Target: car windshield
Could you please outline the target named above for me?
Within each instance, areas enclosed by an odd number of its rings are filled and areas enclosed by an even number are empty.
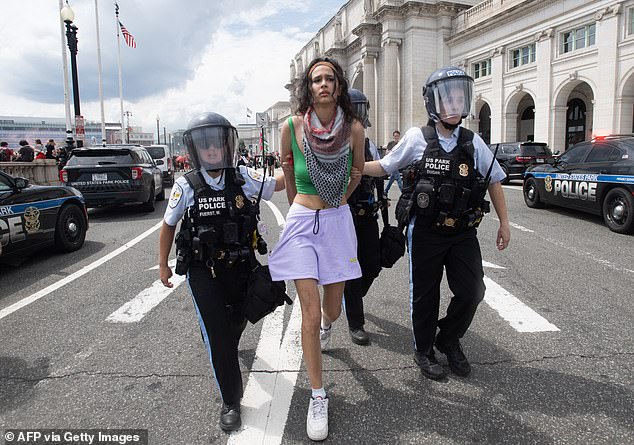
[[[161,159],[165,157],[165,151],[163,147],[145,147],[146,149],[150,154],[153,159]]]
[[[89,150],[74,152],[66,164],[69,166],[104,165],[111,164],[129,164],[134,163],[131,153],[127,150],[106,150],[96,149],[94,150]]]
[[[549,148],[545,145],[532,144],[530,145],[526,144],[521,146],[522,156],[552,156],[552,153]]]

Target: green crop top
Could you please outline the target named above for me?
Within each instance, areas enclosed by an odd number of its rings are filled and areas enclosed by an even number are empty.
[[[318,195],[318,192],[312,182],[307,170],[306,161],[303,153],[300,149],[297,142],[292,118],[291,116],[288,120],[289,127],[291,132],[291,144],[293,159],[294,171],[296,188],[298,194],[314,195]],[[347,179],[349,179],[352,165],[352,155],[348,156],[348,164]],[[352,154],[352,148],[350,149],[350,154]]]

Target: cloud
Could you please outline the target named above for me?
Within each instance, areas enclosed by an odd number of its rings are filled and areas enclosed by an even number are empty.
[[[119,0],[121,21],[135,37],[137,49],[128,48],[122,40],[121,53],[123,72],[125,109],[132,111],[131,125],[142,125],[147,132],[155,128],[157,112],[168,131],[183,127],[195,112],[215,111],[225,114],[234,124],[245,120],[244,111],[247,106],[255,111],[264,110],[279,100],[288,100],[288,91],[283,88],[289,77],[289,62],[294,55],[343,4],[344,0],[258,0],[187,0],[180,2],[168,0]],[[61,50],[62,40],[59,21],[58,1],[52,0],[2,0],[0,58],[0,115],[24,115],[62,117],[64,113]],[[79,51],[77,57],[82,113],[88,120],[99,120],[98,79],[94,1],[70,0],[78,27]],[[114,8],[111,0],[99,0],[99,19],[106,121],[119,121],[120,115]]]

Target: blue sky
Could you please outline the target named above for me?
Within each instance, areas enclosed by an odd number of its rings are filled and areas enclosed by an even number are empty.
[[[136,39],[137,49],[121,46],[124,88],[124,109],[132,112],[131,125],[141,125],[149,133],[155,128],[157,113],[169,131],[184,127],[192,116],[203,111],[215,111],[227,116],[234,124],[246,122],[245,110],[261,111],[278,101],[289,99],[284,86],[288,81],[290,58],[345,4],[345,0],[184,0],[118,0],[121,21]],[[59,23],[59,0],[0,0],[2,4],[0,18],[0,115],[15,115],[64,117],[61,42]],[[95,0],[69,0],[79,31],[78,73],[82,113],[89,120],[100,120],[96,39]],[[113,0],[98,0],[98,6],[106,121],[119,121],[117,55]]]

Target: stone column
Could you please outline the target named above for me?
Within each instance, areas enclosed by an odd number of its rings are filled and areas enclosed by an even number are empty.
[[[566,146],[566,126],[568,106],[553,106],[551,109],[551,123],[552,121],[551,129],[552,133],[548,143],[553,152],[558,150],[563,153]]]
[[[550,129],[551,123],[550,118],[550,109],[552,105],[552,69],[551,62],[553,58],[552,49],[552,42],[553,30],[549,29],[539,33],[535,36],[536,44],[536,51],[539,56],[540,61],[537,65],[536,79],[537,83],[535,103],[534,140],[541,142],[547,142],[551,148],[555,142],[549,137],[551,133]]]
[[[398,50],[402,40],[388,37],[382,41],[384,61],[383,66],[383,106],[384,112],[379,134],[380,141],[376,141],[380,145],[384,145],[389,142],[391,133],[399,127],[399,69]]]
[[[618,23],[618,17],[620,13],[621,3],[602,9],[595,14],[596,24],[596,45],[598,50],[597,58],[600,62],[602,75],[595,98],[593,130],[606,130],[616,134],[618,130],[618,121],[615,115],[616,109],[613,98],[617,98],[618,54],[619,28]]]
[[[378,119],[378,108],[375,84],[375,63],[376,55],[368,53],[363,54],[363,91],[370,103],[369,117],[372,124],[373,125],[366,130],[366,136],[376,142]]]
[[[505,142],[503,130],[504,126],[503,118],[504,112],[504,83],[503,79],[504,69],[504,47],[500,47],[494,49],[491,53],[491,74],[492,78],[490,103],[491,111],[491,143]]]

